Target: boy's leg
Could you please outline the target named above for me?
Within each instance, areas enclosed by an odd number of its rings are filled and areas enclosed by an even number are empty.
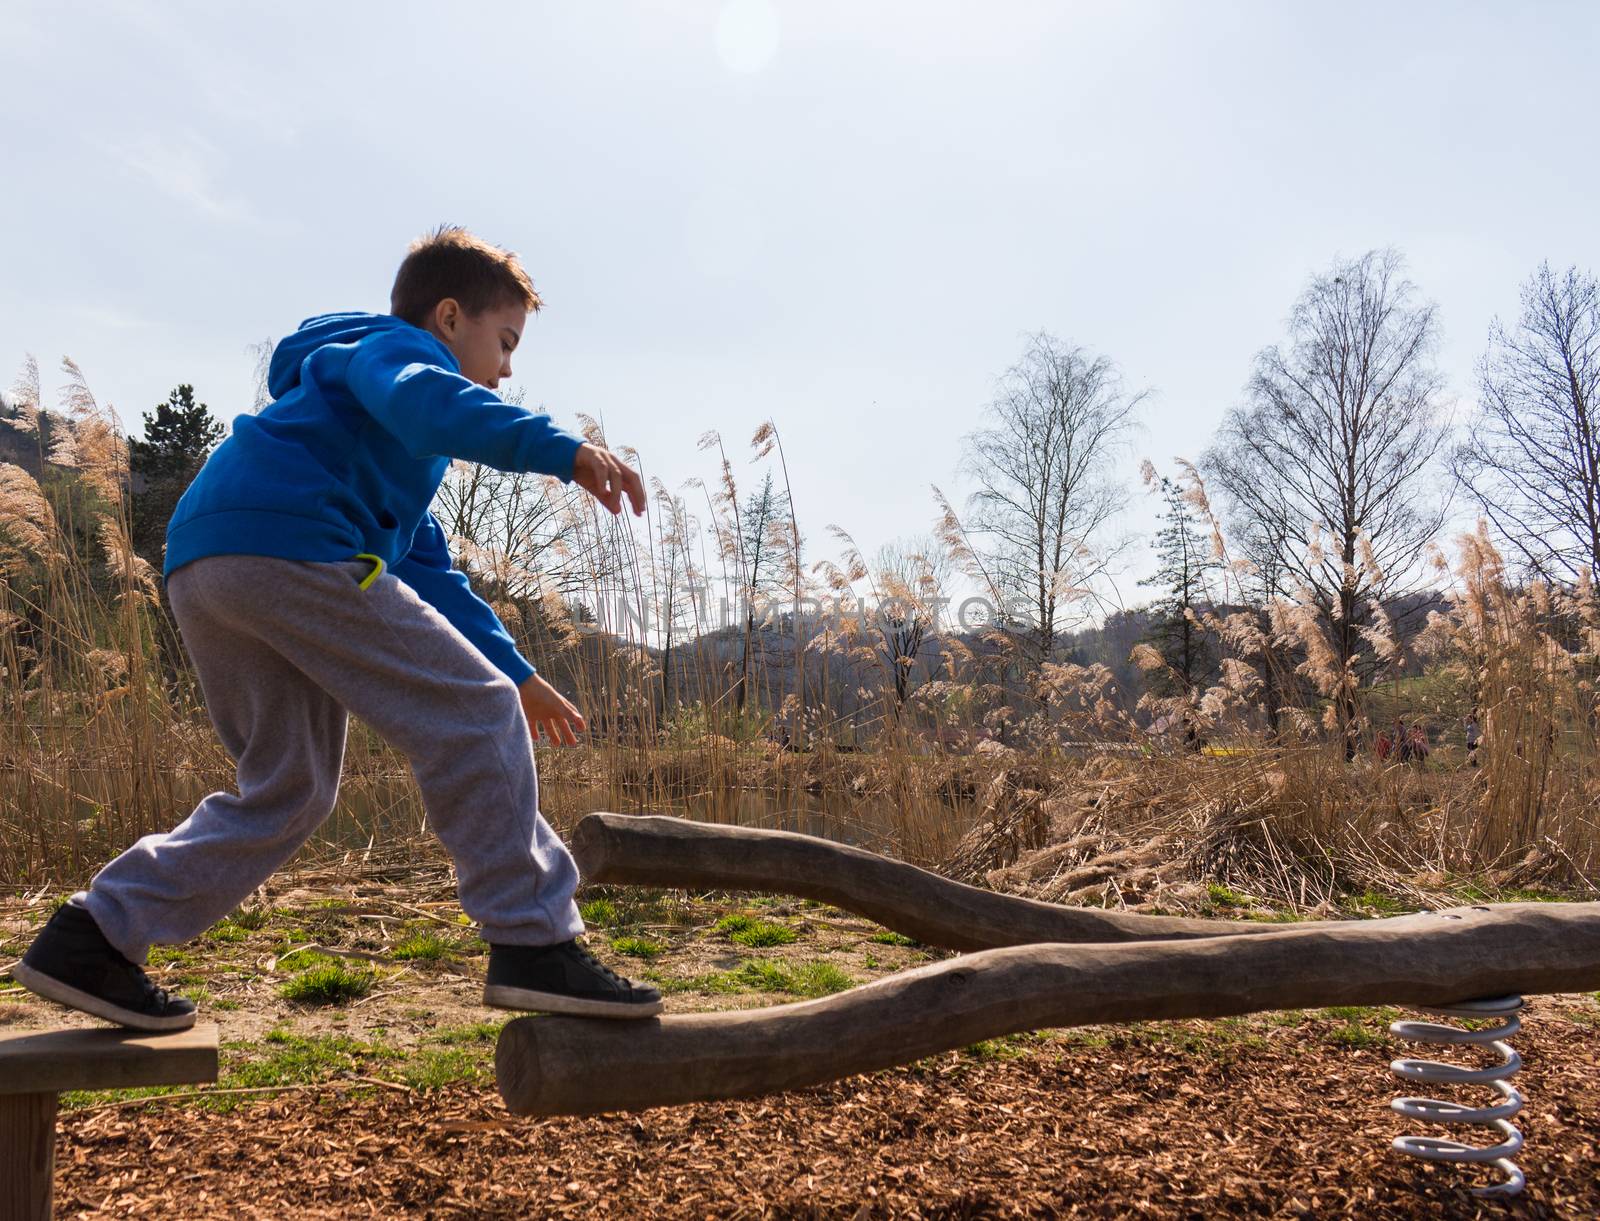
[[[584,930],[573,899],[579,876],[571,855],[540,814],[533,746],[516,688],[434,608],[398,579],[386,573],[364,591],[358,586],[371,569],[367,562],[311,563],[257,557],[219,556],[196,562],[173,575],[191,574],[191,586],[224,624],[258,639],[406,755],[422,793],[431,826],[455,861],[462,908],[482,926],[485,940],[498,945],[547,946],[571,940]]]
[[[208,595],[210,586],[191,564],[173,574],[168,587],[180,633],[200,679],[208,711],[222,744],[237,764],[237,793],[220,792],[208,795],[185,821],[169,833],[144,837],[104,868],[76,901],[90,912],[108,941],[133,962],[141,964],[151,943],[178,943],[194,937],[235,908],[290,857],[333,809],[338,790],[346,735],[347,713],[331,696],[266,644],[219,616]],[[264,599],[257,608],[270,614],[271,601]]]

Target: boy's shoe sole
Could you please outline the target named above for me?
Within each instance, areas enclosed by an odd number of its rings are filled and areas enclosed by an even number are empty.
[[[486,985],[483,996],[483,1004],[495,1008],[523,1011],[535,1011],[574,1016],[620,1019],[646,1018],[660,1013],[664,1007],[664,1000],[648,1002],[628,1002],[587,999],[560,994],[517,988],[505,985]]]
[[[163,1017],[150,1015],[127,1009],[72,987],[19,961],[10,971],[13,978],[30,992],[50,1000],[128,1028],[154,1032],[165,1032],[191,1028],[196,1022],[196,1013],[192,1012]]]

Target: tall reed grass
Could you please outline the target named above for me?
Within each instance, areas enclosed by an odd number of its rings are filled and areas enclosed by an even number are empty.
[[[664,810],[834,834],[960,875],[1058,897],[1129,903],[1182,902],[1199,880],[1245,881],[1301,905],[1374,880],[1416,888],[1470,876],[1591,887],[1597,874],[1594,664],[1600,623],[1593,592],[1519,585],[1482,534],[1462,541],[1451,606],[1416,643],[1455,701],[1435,714],[1451,725],[1475,706],[1485,733],[1476,768],[1448,750],[1423,767],[1344,759],[1345,741],[1324,722],[1354,677],[1329,671],[1314,614],[1290,599],[1254,609],[1193,608],[1224,656],[1220,682],[1179,702],[1133,699],[1103,665],[1027,664],[1002,624],[968,634],[939,629],[952,571],[981,590],[983,575],[948,504],[936,540],[869,558],[843,530],[833,532],[836,556],[810,558],[776,427],[764,423],[751,440],[750,460],[774,474],[782,512],[758,513],[721,438],[702,439],[716,476],[675,491],[658,482],[644,523],[613,518],[556,481],[454,467],[438,503],[464,563],[542,671],[578,701],[593,730],[582,748],[541,752],[546,811],[560,827],[592,809]],[[59,407],[44,420],[38,369],[29,362],[13,392],[12,445],[0,478],[0,885],[76,885],[137,836],[175,825],[205,793],[232,786],[232,765],[215,738],[152,569],[131,548],[127,443],[116,420],[69,361]],[[314,850],[332,853],[422,832],[425,820],[404,760],[358,724],[351,735],[339,808]],[[1204,730],[1209,754],[1148,731],[1151,720],[1176,714]],[[1356,691],[1369,716],[1392,691]]]

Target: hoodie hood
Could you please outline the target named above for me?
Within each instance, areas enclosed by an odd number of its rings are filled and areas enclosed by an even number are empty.
[[[268,392],[274,400],[280,399],[300,385],[302,364],[317,349],[329,344],[352,344],[369,335],[399,328],[414,329],[411,324],[393,315],[356,312],[322,314],[305,320],[295,332],[283,338],[274,349],[268,372]]]

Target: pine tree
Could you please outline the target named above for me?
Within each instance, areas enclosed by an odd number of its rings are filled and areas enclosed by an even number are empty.
[[[769,470],[760,489],[751,493],[738,515],[740,579],[744,634],[740,674],[735,690],[735,707],[741,714],[746,706],[754,640],[757,603],[761,596],[772,588],[783,553],[773,538],[775,525],[789,516],[790,508],[788,494],[775,490],[772,474]]]
[[[142,416],[144,440],[129,439],[130,467],[133,475],[132,522],[134,550],[159,570],[167,526],[179,498],[225,432],[225,426],[213,416],[205,403],[195,401],[192,385],[181,384],[169,394],[168,400]]]
[[[1219,567],[1207,539],[1180,487],[1163,475],[1159,490],[1166,507],[1156,541],[1160,565],[1156,573],[1138,583],[1162,590],[1161,596],[1149,607],[1150,627],[1146,641],[1155,647],[1167,663],[1166,669],[1151,676],[1153,684],[1170,694],[1188,694],[1207,683],[1217,668],[1214,650],[1194,618],[1209,604],[1207,576]]]

